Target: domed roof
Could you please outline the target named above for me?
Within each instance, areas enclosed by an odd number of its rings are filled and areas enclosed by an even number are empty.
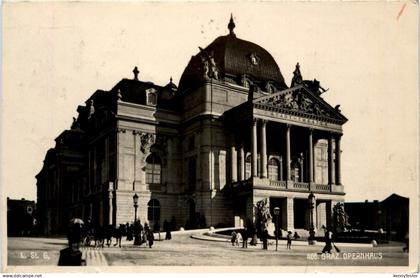
[[[271,54],[259,45],[248,41],[237,38],[233,31],[234,25],[232,18],[229,24],[230,35],[217,37],[210,45],[203,49],[196,55],[192,57],[181,78],[179,85],[180,91],[193,86],[203,79],[203,57],[213,57],[220,77],[226,80],[232,80],[240,83],[241,78],[244,76],[254,83],[264,88],[268,82],[279,89],[287,88],[283,77],[277,64]]]

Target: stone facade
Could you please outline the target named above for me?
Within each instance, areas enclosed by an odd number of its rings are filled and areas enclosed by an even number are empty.
[[[323,90],[315,81],[302,81],[298,66],[290,88],[285,84],[279,68],[269,53],[259,46],[237,38],[233,31],[234,25],[230,24],[230,34],[219,38],[192,58],[181,77],[179,88],[171,82],[164,87],[139,80],[137,67],[133,79],[123,79],[109,91],[98,90],[77,110],[79,115],[70,129],[63,132],[56,140],[56,146],[47,153],[42,170],[37,176],[40,221],[45,234],[64,233],[67,221],[74,217],[89,219],[97,226],[116,225],[133,221],[135,217],[152,225],[172,220],[176,227],[192,228],[214,226],[232,226],[236,223],[248,223],[254,221],[254,206],[260,200],[268,198],[271,212],[276,205],[281,209],[281,228],[285,230],[307,229],[312,215],[315,226],[328,225],[332,203],[344,200],[344,187],[341,183],[340,165],[342,126],[347,120],[338,109],[330,106],[320,96]],[[308,208],[308,196],[311,191],[316,195],[315,209]],[[132,205],[135,193],[138,197],[138,210]]]

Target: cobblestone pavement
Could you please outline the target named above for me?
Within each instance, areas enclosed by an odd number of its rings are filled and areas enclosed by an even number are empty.
[[[82,248],[82,253],[86,260],[88,266],[106,265],[115,266],[143,266],[147,265],[156,266],[273,266],[402,266],[408,265],[408,254],[402,252],[402,244],[394,244],[375,247],[348,247],[340,246],[341,252],[328,255],[320,253],[322,246],[292,246],[291,250],[286,249],[285,245],[279,245],[278,251],[275,251],[275,244],[271,244],[268,250],[262,250],[260,246],[250,246],[246,249],[237,246],[233,246],[228,242],[218,242],[193,239],[188,235],[175,235],[171,241],[156,241],[152,248],[145,246],[134,247],[131,242],[123,241],[123,248],[113,247],[96,248],[92,247]],[[57,265],[60,250],[64,248],[66,243],[65,239],[35,238],[8,238],[8,265]]]

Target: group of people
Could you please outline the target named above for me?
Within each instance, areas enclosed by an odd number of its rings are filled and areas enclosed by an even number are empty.
[[[241,230],[234,230],[231,234],[231,242],[232,246],[239,246],[242,241],[242,248],[247,248],[248,243],[248,239],[251,237],[250,245],[257,245],[257,233],[256,231],[251,234],[246,226]],[[324,227],[325,231],[324,239],[325,241],[325,245],[321,253],[331,253],[333,246],[339,253],[339,249],[334,245],[333,238],[333,234],[331,230]],[[290,231],[288,231],[286,237],[287,244],[286,245],[286,249],[291,249],[292,240],[296,240],[300,238],[299,234],[295,230],[294,234]],[[266,230],[261,232],[260,238],[263,244],[263,249],[268,249],[268,233]],[[279,235],[280,239],[282,236],[280,233]]]
[[[106,246],[110,247],[111,245],[121,247],[122,238],[125,237],[127,241],[134,241],[133,244],[138,245],[146,244],[150,248],[152,248],[154,241],[154,232],[159,233],[159,241],[160,239],[160,226],[158,222],[156,222],[152,229],[147,222],[142,225],[139,219],[133,223],[119,224],[118,228],[112,225],[102,226],[94,226],[89,219],[86,223],[78,223],[71,226],[68,231],[68,237],[69,245],[74,245],[78,248],[81,246],[89,246],[102,247]],[[163,226],[165,233],[165,240],[169,240],[172,238],[171,233],[172,228],[169,222],[165,221]],[[115,238],[115,243],[113,244],[113,238]]]
[[[145,244],[150,248],[152,248],[154,241],[154,235],[153,230],[149,227],[148,223],[145,223],[143,227],[139,219],[131,226],[133,227],[130,226],[129,232],[127,236],[127,240],[130,241],[134,239],[134,245],[140,245]]]
[[[245,227],[241,230],[234,230],[231,235],[231,240],[232,246],[239,246],[242,241],[242,248],[246,248],[248,247],[248,239],[251,238],[251,240],[249,243],[251,245],[256,245],[257,243],[257,234],[255,230],[256,229],[249,229]]]
[[[80,242],[82,246],[90,246],[94,245],[96,247],[102,247],[102,248],[106,245],[110,247],[115,236],[116,241],[114,245],[121,247],[121,241],[122,237],[127,235],[129,226],[127,222],[127,224],[120,224],[119,227],[114,227],[113,225],[101,226],[95,226],[91,225],[90,221],[87,221],[87,223],[81,227]]]

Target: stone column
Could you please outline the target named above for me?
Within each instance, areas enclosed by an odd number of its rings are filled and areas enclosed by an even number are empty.
[[[289,181],[291,180],[291,158],[290,141],[290,130],[291,126],[289,125],[287,125],[286,134],[286,180]]]
[[[294,230],[294,202],[293,198],[289,198],[289,196],[287,199],[286,197],[282,203],[281,211],[282,215],[282,228],[284,228],[288,230],[289,231]]]
[[[333,180],[333,148],[332,135],[330,135],[328,139],[328,184],[330,185],[334,183]]]
[[[336,165],[335,175],[336,181],[336,185],[341,185],[341,150],[340,148],[341,134],[339,134],[335,137],[335,141],[336,147],[335,145],[336,158],[336,162],[335,167]]]
[[[237,173],[238,177],[238,181],[241,181],[245,179],[245,163],[244,144],[242,140],[239,145],[238,156],[238,171]]]
[[[261,142],[261,153],[260,164],[261,168],[260,170],[261,176],[261,178],[267,178],[267,152],[266,133],[266,125],[267,121],[265,120],[261,120],[260,138]]]
[[[254,118],[252,124],[251,143],[251,157],[252,159],[251,164],[252,162],[251,175],[252,177],[256,177],[257,175],[257,119]]]
[[[232,140],[230,153],[231,157],[231,183],[236,182],[237,180],[238,175],[237,172],[237,155],[235,147],[235,143],[234,138]]]
[[[283,173],[284,169],[283,168],[283,158],[281,155],[279,158],[279,180],[282,181],[284,180]]]
[[[314,161],[313,156],[314,152],[313,147],[313,129],[310,128],[309,131],[309,141],[308,139],[309,146],[308,153],[309,159],[308,164],[309,162],[309,183],[313,183],[314,181],[314,174],[313,176],[314,170]]]
[[[113,182],[109,182],[109,200],[108,221],[108,225],[113,225],[113,193],[113,189],[114,187]]]

